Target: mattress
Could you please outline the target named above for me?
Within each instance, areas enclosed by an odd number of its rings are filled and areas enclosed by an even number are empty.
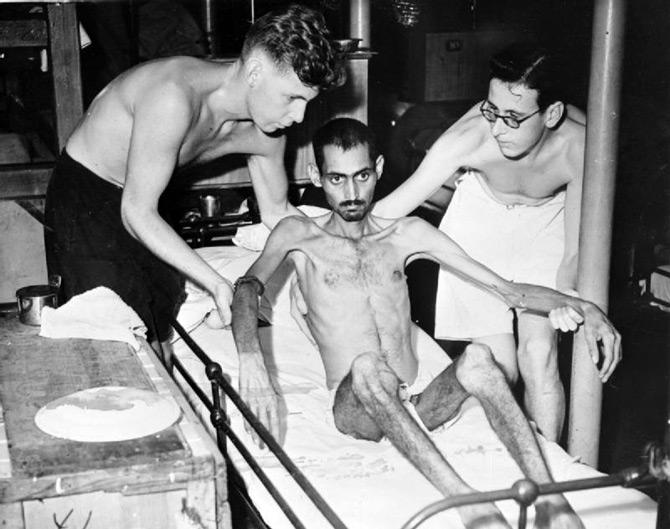
[[[283,448],[349,529],[386,529],[400,526],[423,507],[443,497],[386,439],[379,443],[357,440],[340,434],[332,424],[324,373],[318,353],[290,317],[287,282],[291,270],[280,270],[266,286],[267,299],[262,305],[262,314],[273,324],[260,330],[263,346],[271,358],[271,370],[281,389],[288,412],[287,428],[282,440]],[[523,475],[489,425],[482,408],[475,399],[466,400],[461,417],[452,425],[438,429],[429,435],[450,463],[466,481],[479,490],[494,490],[509,487]],[[589,529],[655,528],[656,504],[641,492],[618,486],[570,493],[566,496]],[[177,317],[191,336],[223,370],[237,389],[237,355],[231,331],[223,329],[210,329],[202,320],[214,306],[207,294],[190,285],[187,300]],[[244,429],[241,416],[229,405],[231,425],[306,527],[316,529],[331,527],[271,453],[254,445]],[[293,527],[230,442],[229,455],[246,483],[250,497],[271,529]],[[245,272],[259,254],[243,247],[199,248],[199,253],[223,275],[232,280]],[[555,479],[562,481],[603,475],[571,457],[556,444],[540,438],[542,447]],[[422,371],[437,374],[451,361],[429,336],[419,330],[416,343]],[[205,392],[211,391],[203,366],[181,339],[174,342],[175,355]],[[422,524],[423,528],[463,528],[458,516],[454,510],[438,514]],[[177,373],[177,382],[209,428],[209,413]],[[512,500],[497,503],[513,527],[517,523],[518,509]]]

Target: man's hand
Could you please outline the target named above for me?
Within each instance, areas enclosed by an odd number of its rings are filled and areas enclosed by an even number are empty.
[[[622,356],[621,347],[621,337],[618,331],[614,327],[607,317],[595,304],[588,302],[583,302],[587,305],[584,309],[584,335],[593,363],[597,366],[602,353],[603,360],[599,373],[599,377],[603,383],[607,381],[614,371],[617,365],[621,360]]]
[[[233,297],[233,288],[230,282],[223,277],[221,282],[217,284],[214,290],[211,294],[218,310],[210,312],[206,318],[206,323],[210,328],[219,329],[230,325],[231,321],[231,305]]]
[[[257,417],[279,443],[283,444],[286,431],[286,410],[279,392],[275,387],[268,373],[261,353],[240,353],[239,392],[241,397]],[[253,440],[260,448],[264,448],[263,441],[249,424],[245,421],[245,429],[251,436]]]
[[[572,307],[566,305],[553,310],[548,315],[550,321],[553,327],[558,330],[559,329],[564,332],[574,332],[584,321],[584,317],[579,311]]]
[[[575,331],[582,323],[584,328],[584,337],[593,362],[597,367],[602,353],[603,361],[598,375],[603,383],[607,381],[622,358],[621,347],[621,336],[603,312],[595,304],[581,300],[579,309],[569,304],[553,310],[549,314],[549,319],[555,329],[559,329],[564,332]]]

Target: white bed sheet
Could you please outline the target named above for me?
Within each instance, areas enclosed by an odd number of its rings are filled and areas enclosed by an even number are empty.
[[[264,349],[270,352],[289,413],[284,449],[343,521],[351,529],[387,529],[400,526],[426,504],[442,499],[440,495],[416,469],[387,441],[376,443],[361,441],[340,434],[330,423],[329,397],[318,352],[291,321],[277,319],[273,326],[260,329]],[[431,433],[432,440],[466,481],[479,490],[505,489],[523,476],[489,425],[481,407],[474,399],[469,399],[459,420],[449,427]],[[656,504],[641,492],[615,487],[568,493],[568,499],[580,515],[588,529],[651,529],[655,527]],[[270,453],[255,446],[244,430],[240,415],[229,404],[232,426],[308,529],[331,527],[301,491],[281,465]],[[231,378],[233,386],[237,387],[237,357],[231,331],[216,330],[198,324],[205,306],[201,296],[191,295],[180,315],[180,321],[192,328],[191,336]],[[293,527],[230,443],[230,456],[246,482],[252,500],[272,529]],[[575,461],[557,445],[543,440],[542,446],[556,481],[601,476],[597,471]],[[447,355],[422,331],[417,341],[422,373],[429,376],[442,370],[448,363]],[[204,391],[209,392],[210,387],[202,365],[182,341],[174,343],[176,355]],[[434,516],[420,527],[427,528],[463,528],[454,510]],[[229,277],[255,258],[233,248],[234,257],[217,269]],[[209,413],[197,402],[196,398],[177,373],[175,377],[209,429]],[[514,528],[518,509],[512,501],[498,503]],[[213,254],[220,258],[232,249],[203,249],[211,263]],[[285,292],[275,292],[274,299],[287,304]],[[275,305],[275,312],[286,307]]]

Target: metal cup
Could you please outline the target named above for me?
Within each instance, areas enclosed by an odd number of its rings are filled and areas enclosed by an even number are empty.
[[[212,195],[201,195],[200,198],[200,211],[203,217],[208,218],[214,217],[218,215],[220,211],[221,206],[219,197]]]

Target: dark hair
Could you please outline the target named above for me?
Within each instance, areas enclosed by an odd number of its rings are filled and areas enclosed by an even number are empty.
[[[244,60],[254,48],[262,48],[280,68],[292,68],[302,83],[308,86],[324,90],[342,85],[346,77],[340,58],[336,53],[328,39],[330,34],[322,14],[305,6],[294,4],[284,9],[279,9],[268,13],[257,19],[247,32],[244,42],[241,55]]]
[[[316,164],[320,171],[323,170],[324,154],[324,149],[326,145],[334,145],[346,151],[360,145],[367,145],[371,161],[375,162],[379,155],[374,135],[369,127],[356,119],[343,117],[334,119],[321,126],[314,135],[312,140]]]
[[[490,77],[505,82],[524,85],[528,88],[538,90],[538,107],[543,111],[551,104],[557,101],[564,101],[559,72],[558,57],[550,53],[545,49],[529,43],[517,43],[509,46],[490,59]]]

